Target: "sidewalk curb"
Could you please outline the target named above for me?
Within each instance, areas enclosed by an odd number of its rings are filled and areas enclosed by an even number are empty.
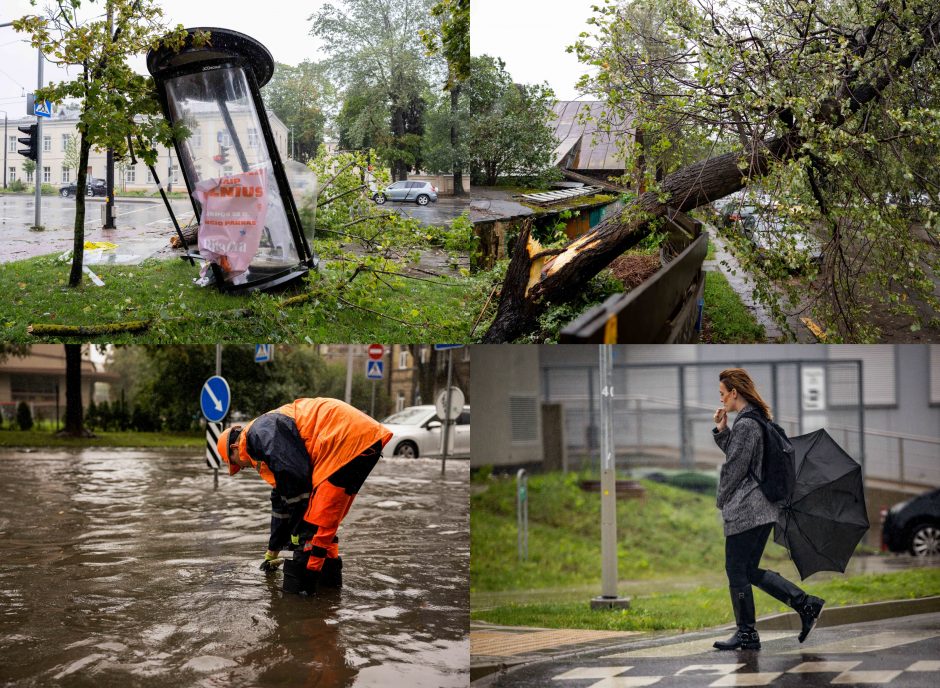
[[[732,628],[731,623],[687,633],[654,636],[650,634],[638,637],[633,641],[620,644],[598,642],[581,644],[575,649],[563,650],[554,647],[542,656],[532,655],[506,658],[502,661],[483,661],[475,664],[471,655],[470,677],[472,686],[482,688],[489,685],[500,674],[524,665],[569,658],[598,649],[620,650],[642,645],[655,645],[666,644],[671,640],[681,637],[692,639]],[[817,624],[817,628],[831,627],[913,615],[940,612],[940,595],[923,598],[887,601],[830,608],[825,606]],[[798,615],[793,611],[759,618],[757,622],[758,631],[781,630],[799,631],[801,627]]]

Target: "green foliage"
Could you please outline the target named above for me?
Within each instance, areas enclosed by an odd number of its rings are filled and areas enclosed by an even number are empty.
[[[655,585],[634,595],[629,610],[592,611],[586,602],[569,602],[507,605],[472,612],[470,618],[495,624],[547,628],[576,628],[619,631],[696,630],[734,622],[726,587],[715,584],[665,593],[657,592]],[[924,598],[940,593],[940,569],[928,568],[881,574],[860,575],[801,584],[809,593],[826,598],[828,608],[867,603]],[[785,605],[755,588],[755,606],[759,617],[791,610]]]
[[[17,426],[20,430],[29,431],[33,426],[33,419],[30,407],[25,401],[20,401],[17,406],[16,415],[16,422]]]
[[[338,120],[342,146],[352,148],[376,148],[389,166],[395,179],[404,179],[409,169],[420,167],[421,136],[424,132],[422,95],[430,81],[436,80],[435,67],[427,60],[419,32],[430,28],[432,0],[421,0],[405,4],[391,0],[340,0],[335,4],[324,4],[312,17],[311,35],[322,41],[322,49],[329,56],[328,67],[337,82],[348,88]]]
[[[450,91],[459,83],[464,81],[470,76],[470,0],[439,0],[431,10],[431,15],[440,23],[436,32],[424,29],[418,31],[429,54],[442,54],[448,63],[448,80],[445,88]]]
[[[488,56],[473,57],[471,75],[465,84],[463,93],[472,116],[469,136],[471,177],[474,183],[496,184],[498,177],[505,175],[537,179],[552,172],[552,153],[557,145],[553,130],[549,125],[554,94],[547,84],[515,85],[502,60]]]
[[[486,490],[475,490],[471,496],[471,591],[522,590],[598,583],[600,578],[600,496],[580,489],[579,482],[587,476],[575,473],[549,473],[529,477],[529,561],[519,563],[516,551],[515,481],[509,477],[493,478],[485,482]],[[642,499],[620,499],[617,503],[618,541],[618,572],[622,579],[652,579],[671,576],[694,576],[711,572],[723,573],[723,538],[721,520],[712,497],[648,481],[641,481],[647,493]],[[786,555],[783,549],[770,544],[765,560],[781,561]]]
[[[589,281],[585,288],[574,294],[570,300],[550,305],[539,318],[539,331],[529,337],[526,341],[536,343],[556,343],[562,329],[586,310],[601,303],[610,296],[624,291],[623,284],[608,271],[603,271]]]
[[[467,126],[472,119],[466,96],[459,97],[456,109],[453,103],[454,94],[450,92],[439,95],[431,93],[426,95],[429,105],[425,117],[425,128],[422,144],[422,155],[425,170],[434,173],[452,173],[456,168],[463,169],[469,156]],[[456,141],[452,140],[452,128],[453,127]]]
[[[322,142],[327,115],[336,98],[335,88],[327,77],[325,64],[306,60],[295,67],[278,63],[271,79],[262,90],[264,101],[287,126],[292,133],[297,160],[305,161],[315,156]]]
[[[740,150],[740,170],[746,184],[759,185],[783,223],[782,240],[761,268],[775,288],[760,288],[755,296],[776,312],[793,305],[808,311],[829,330],[833,341],[876,341],[881,334],[869,315],[880,311],[910,319],[914,330],[924,325],[940,308],[935,288],[940,270],[937,236],[940,231],[940,170],[935,163],[940,149],[940,71],[936,70],[938,5],[934,0],[799,3],[777,0],[712,5],[670,0],[637,0],[594,7],[593,28],[570,48],[593,71],[579,82],[582,89],[602,94],[608,100],[602,128],[611,128],[629,114],[640,139],[623,142],[628,154],[628,176],[640,179],[654,192],[662,175],[694,159]],[[796,247],[796,233],[817,237],[825,247],[825,260],[819,271],[799,269],[807,250]],[[783,138],[791,144],[785,154],[762,160],[746,151]]]
[[[16,179],[11,182],[8,186],[9,190],[14,193],[21,193],[25,191],[27,187],[25,183],[21,179]]]
[[[764,327],[757,322],[752,313],[748,310],[734,291],[723,274],[719,272],[710,271],[705,273],[704,316],[708,323],[710,338],[709,343],[747,343],[764,342],[766,338]]]
[[[115,432],[97,431],[94,437],[70,437],[51,434],[51,426],[45,430],[34,429],[28,432],[22,431],[10,431],[0,432],[0,447],[33,447],[44,448],[55,447],[78,448],[122,447],[137,447],[202,449],[205,445],[205,432],[186,434],[179,434],[144,432]]]

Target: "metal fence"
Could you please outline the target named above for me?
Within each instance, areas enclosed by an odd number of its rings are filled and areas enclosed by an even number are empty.
[[[664,364],[623,364],[614,366],[614,395],[615,445],[620,467],[658,465],[686,468],[717,466],[724,458],[712,440],[713,414],[718,405],[718,373],[738,362],[689,362]],[[799,435],[823,427],[872,475],[898,480],[899,450],[903,455],[905,478],[930,474],[929,452],[937,453],[931,439],[866,431],[861,360],[794,360],[747,364],[747,369],[765,400],[770,404],[776,420],[791,435]],[[566,448],[570,459],[597,457],[599,418],[598,369],[593,366],[550,366],[541,368],[543,401],[564,405]],[[870,443],[878,445],[877,459],[870,461]]]

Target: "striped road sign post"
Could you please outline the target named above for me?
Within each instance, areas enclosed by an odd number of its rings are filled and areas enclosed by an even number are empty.
[[[209,467],[217,471],[222,467],[222,460],[217,447],[218,440],[224,428],[224,423],[220,422],[207,422],[206,450],[206,462]]]

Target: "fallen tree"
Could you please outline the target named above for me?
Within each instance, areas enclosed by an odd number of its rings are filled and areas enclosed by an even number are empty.
[[[839,171],[838,160],[818,140],[829,141],[835,134],[862,137],[874,130],[873,108],[890,88],[909,88],[918,62],[928,57],[935,70],[940,48],[940,8],[926,2],[918,3],[918,13],[902,3],[886,1],[869,10],[870,25],[820,28],[844,49],[822,62],[841,65],[830,88],[808,103],[788,91],[778,104],[758,97],[759,118],[740,114],[720,99],[720,93],[708,93],[718,103],[712,123],[720,123],[732,113],[743,145],[738,150],[688,164],[667,175],[654,190],[643,193],[621,213],[604,220],[588,233],[561,248],[545,250],[525,230],[518,239],[503,282],[496,315],[482,341],[491,343],[512,341],[534,330],[547,305],[567,301],[616,257],[640,241],[670,205],[685,212],[728,195],[765,176],[772,168],[797,159],[805,164],[809,188],[821,219],[832,229],[827,255],[825,278],[834,290],[843,289],[849,264],[846,243],[826,196],[827,186]],[[801,3],[805,14],[800,46],[813,53],[812,27],[823,24],[814,3]],[[751,37],[740,36],[740,25],[734,31],[714,30],[727,44],[754,43],[758,54],[771,52],[749,26]],[[772,71],[796,49],[790,44],[765,57],[767,70]],[[937,93],[928,89],[921,99],[937,113]],[[940,141],[940,129],[926,132]],[[741,62],[748,67],[750,58],[742,55]],[[797,17],[787,21],[798,27]],[[707,46],[708,36],[700,40]]]

